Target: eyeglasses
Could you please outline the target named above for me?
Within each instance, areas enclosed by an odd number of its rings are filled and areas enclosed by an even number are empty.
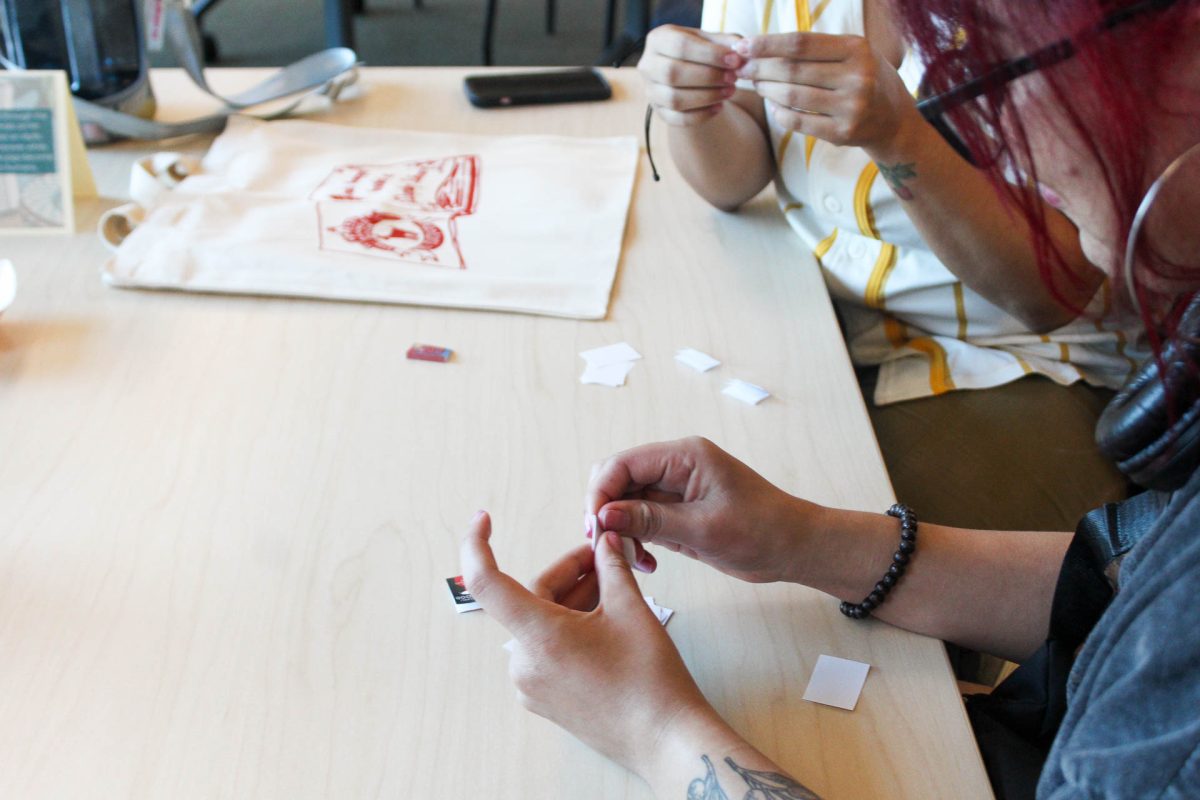
[[[925,97],[917,103],[917,108],[923,116],[959,154],[969,161],[974,161],[969,149],[948,118],[948,112],[959,111],[969,104],[984,99],[988,112],[974,115],[990,126],[995,127],[1004,97],[1000,90],[1025,75],[1052,67],[1068,60],[1077,53],[1078,44],[1100,36],[1143,14],[1160,10],[1173,5],[1177,0],[1143,0],[1108,14],[1099,23],[1077,35],[1061,39],[1030,53],[998,63],[984,70],[983,74],[963,80],[940,92],[930,95],[929,75],[936,74],[938,70],[928,70],[918,90],[918,97]],[[951,57],[955,53],[947,52],[942,57]]]

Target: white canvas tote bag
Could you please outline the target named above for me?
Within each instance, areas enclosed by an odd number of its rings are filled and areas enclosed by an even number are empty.
[[[264,122],[235,117],[204,159],[200,170],[123,214],[130,229],[103,270],[104,279],[115,286],[296,296],[502,310],[592,319],[604,317],[620,253],[638,154],[634,137],[592,139],[549,136],[496,137],[351,128],[305,121]]]

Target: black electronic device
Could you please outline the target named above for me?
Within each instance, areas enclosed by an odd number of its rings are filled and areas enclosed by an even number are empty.
[[[469,101],[477,107],[492,108],[534,104],[562,103],[610,99],[612,92],[611,87],[600,73],[590,68],[579,69],[495,74],[484,74],[469,76],[464,79],[464,88]]]

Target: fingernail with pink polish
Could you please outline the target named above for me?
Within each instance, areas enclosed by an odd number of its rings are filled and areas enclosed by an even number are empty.
[[[623,531],[629,528],[630,522],[630,518],[628,513],[619,509],[606,509],[603,513],[603,522],[605,530],[616,531]]]
[[[471,519],[471,522],[475,522],[482,518],[486,512],[483,510],[477,510]]]

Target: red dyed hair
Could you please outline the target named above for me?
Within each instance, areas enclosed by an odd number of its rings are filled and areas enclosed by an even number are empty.
[[[1094,161],[1104,178],[1117,225],[1112,249],[1122,254],[1142,195],[1164,165],[1147,163],[1154,119],[1162,116],[1154,95],[1179,49],[1183,14],[1194,13],[1198,0],[1178,0],[1172,5],[1145,12],[1101,34],[1091,35],[1106,15],[1134,5],[1138,0],[1049,0],[1045,2],[1012,2],[1008,0],[892,0],[895,20],[928,63],[927,80],[936,93],[986,71],[995,64],[1069,37],[1076,51],[1069,63],[1038,72],[1047,89],[1036,108],[1021,107],[999,119],[1009,86],[995,90],[965,111],[949,112],[953,122],[978,163],[1031,226],[1044,282],[1065,305],[1061,282],[1076,280],[1052,245],[1037,193],[1017,190],[1006,181],[1005,167],[1015,162],[1030,180],[1038,179],[1026,131],[1052,117],[1055,124],[1073,130],[1084,147],[1078,158]],[[1188,298],[1162,286],[1200,283],[1200,263],[1173,264],[1149,254],[1139,260],[1132,287],[1120,287],[1121,275],[1113,275],[1113,285],[1136,293],[1152,348],[1158,353]],[[1012,158],[996,158],[998,151]]]

